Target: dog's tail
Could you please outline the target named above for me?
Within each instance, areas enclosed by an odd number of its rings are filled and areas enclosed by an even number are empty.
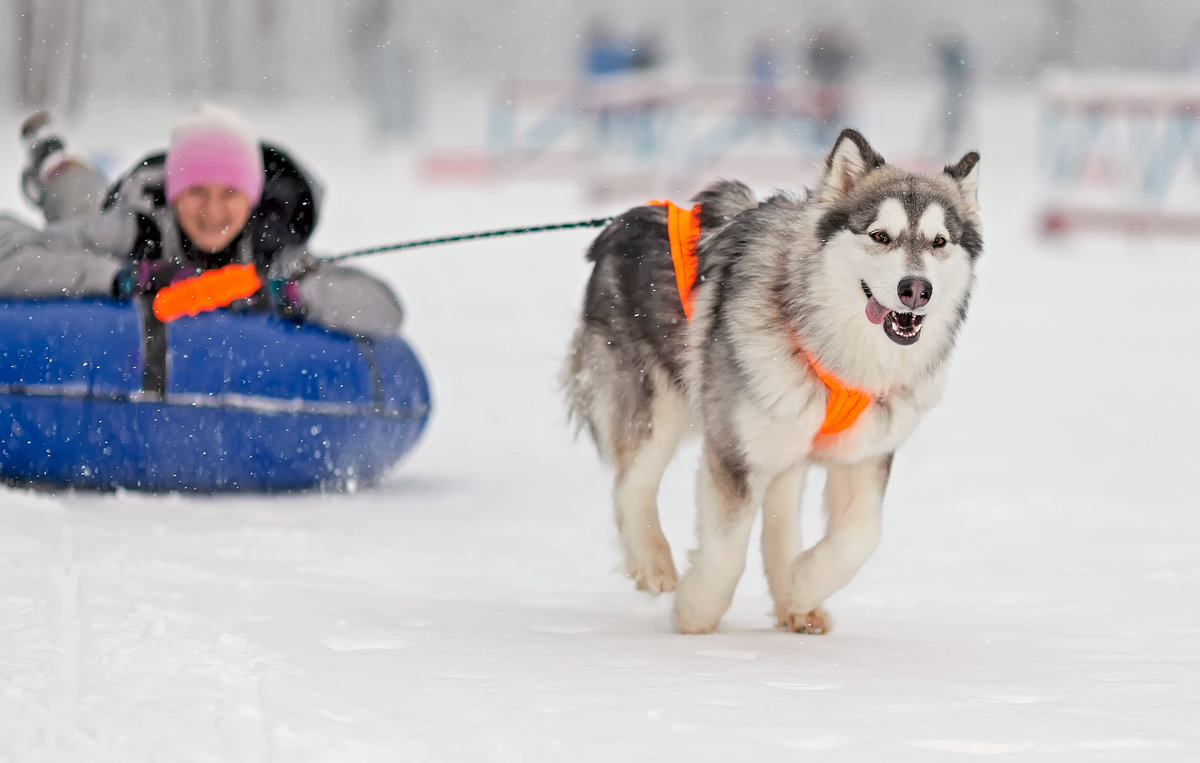
[[[722,226],[739,214],[757,206],[758,202],[752,190],[740,181],[721,180],[711,184],[693,198],[693,202],[700,205],[700,225],[703,230],[711,230]]]
[[[580,326],[574,334],[568,354],[560,368],[559,383],[568,400],[568,422],[574,426],[576,434],[586,428],[599,448],[599,439],[593,419],[592,411],[595,399],[595,392],[592,377],[587,371],[585,365],[587,350],[587,326]]]

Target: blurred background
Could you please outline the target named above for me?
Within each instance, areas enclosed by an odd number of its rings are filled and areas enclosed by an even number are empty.
[[[715,177],[741,178],[761,194],[810,186],[837,130],[854,125],[889,162],[933,171],[978,148],[985,252],[945,398],[896,456],[881,550],[834,606],[840,630],[829,640],[771,634],[757,541],[725,632],[699,647],[667,636],[670,598],[643,599],[618,575],[608,476],[585,440],[573,440],[557,383],[587,280],[590,229],[495,239],[353,260],[394,286],[406,308],[405,330],[430,374],[435,414],[419,448],[382,486],[339,495],[209,496],[0,492],[0,761],[183,760],[723,760],[820,752],[835,760],[917,761],[982,754],[1057,761],[1197,760],[1197,687],[1200,683],[1200,514],[1195,512],[1200,414],[1194,309],[1200,266],[1200,6],[1198,0],[856,0],[795,2],[668,0],[0,0],[0,210],[44,224],[20,192],[20,123],[37,107],[54,110],[72,147],[113,176],[166,143],[171,125],[204,97],[232,105],[326,185],[313,251],[323,255],[424,237],[609,216],[654,197],[682,202]],[[681,565],[694,537],[694,442],[662,485],[663,524]],[[818,538],[820,477],[808,481],[807,538]]]
[[[336,115],[348,126],[335,134],[412,157],[408,170],[422,182],[478,183],[530,179],[570,180],[593,199],[691,193],[706,178],[722,174],[777,187],[807,183],[837,130],[847,124],[885,136],[885,157],[914,169],[936,167],[989,140],[988,131],[1026,126],[1045,203],[1034,222],[1050,234],[1100,225],[1123,229],[1161,222],[1164,230],[1191,234],[1200,229],[1193,212],[1200,139],[1200,7],[1192,0],[1121,1],[1037,0],[939,2],[935,0],[781,3],[764,0],[666,0],[651,4],[629,0],[341,0],[172,0],[0,0],[7,18],[8,54],[0,60],[4,97],[15,116],[49,106],[72,124],[150,104],[177,114],[201,97],[223,100],[283,125]],[[94,143],[98,161],[116,164],[134,158]],[[166,118],[146,138],[163,134]]]
[[[1200,65],[1200,8],[1188,0],[1123,1],[1037,0],[940,2],[932,0],[788,3],[748,0],[733,4],[716,0],[665,0],[651,4],[629,0],[462,0],[450,3],[421,0],[175,0],[170,3],[118,0],[4,0],[9,54],[2,62],[5,80],[14,84],[9,100],[28,106],[65,103],[81,108],[93,99],[114,96],[191,97],[197,94],[231,93],[278,98],[372,96],[375,75],[408,81],[427,97],[447,78],[488,78],[500,74],[531,78],[564,78],[580,72],[596,33],[617,47],[627,45],[660,62],[676,65],[701,79],[734,82],[749,74],[757,42],[774,45],[780,77],[789,79],[812,75],[809,50],[825,32],[847,48],[846,78],[936,79],[940,72],[937,41],[954,36],[969,53],[968,68],[981,82],[1026,83],[1051,64],[1106,70],[1125,68],[1193,70]]]

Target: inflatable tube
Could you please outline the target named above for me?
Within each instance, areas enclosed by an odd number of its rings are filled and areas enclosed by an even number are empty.
[[[416,443],[430,414],[430,393],[422,366],[410,347],[399,336],[378,341],[348,337],[262,314],[216,311],[162,325],[153,316],[146,301],[64,300],[60,301],[0,301],[0,475],[5,481],[97,489],[125,488],[152,491],[281,491],[344,487],[376,480]]]

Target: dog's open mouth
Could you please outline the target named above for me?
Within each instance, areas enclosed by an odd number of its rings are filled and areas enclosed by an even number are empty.
[[[860,281],[863,290],[868,299],[866,307],[866,315],[873,324],[882,324],[886,335],[894,342],[900,345],[911,345],[919,339],[923,320],[923,316],[912,313],[904,313],[891,310],[876,300],[867,284]]]

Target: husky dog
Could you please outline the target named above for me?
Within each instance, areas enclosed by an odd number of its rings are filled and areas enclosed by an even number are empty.
[[[626,571],[639,588],[653,592],[676,590],[673,621],[685,633],[712,633],[729,606],[745,560],[754,513],[763,507],[762,552],[778,625],[793,632],[823,633],[831,626],[822,602],[849,582],[880,542],[882,499],[896,449],[941,395],[950,354],[966,312],[982,242],[977,198],[978,154],[971,152],[939,174],[914,174],[887,164],[858,132],[847,129],[835,140],[815,189],[802,199],[780,194],[761,202],[741,182],[717,181],[694,199],[700,229],[690,322],[685,314],[668,238],[667,212],[660,206],[637,207],[623,214],[598,235],[587,256],[595,263],[586,291],[582,315],[563,374],[573,415],[589,430],[602,456],[615,466],[613,498]],[[684,434],[691,429],[704,438],[697,482],[698,545],[681,580],[658,518],[657,495],[662,475]],[[810,464],[825,467],[826,536],[803,552],[798,529],[798,501]],[[842,386],[859,396],[861,413],[840,432],[824,431]]]

